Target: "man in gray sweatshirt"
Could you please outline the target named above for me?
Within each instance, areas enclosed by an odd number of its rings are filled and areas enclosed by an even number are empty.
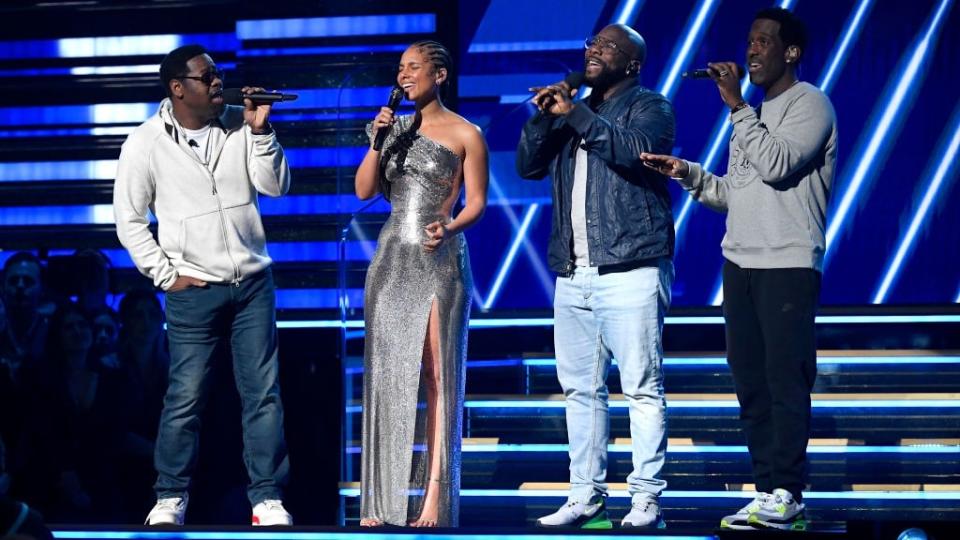
[[[789,11],[774,7],[757,13],[750,30],[746,55],[751,82],[764,90],[763,104],[755,109],[743,100],[736,62],[709,63],[709,71],[726,105],[730,106],[733,132],[726,176],[717,177],[696,164],[672,156],[640,154],[646,165],[677,179],[693,198],[712,209],[726,213],[726,233],[721,245],[724,257],[723,288],[728,361],[734,380],[751,459],[758,496],[738,512],[722,519],[721,528],[746,529],[757,528],[806,529],[802,491],[811,413],[810,396],[816,373],[815,313],[818,301],[825,246],[825,214],[835,167],[837,136],[835,114],[828,97],[815,86],[797,80],[796,71],[806,44],[805,25]]]

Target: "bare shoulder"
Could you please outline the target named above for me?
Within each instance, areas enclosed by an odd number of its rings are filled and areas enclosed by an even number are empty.
[[[450,112],[450,129],[459,139],[463,141],[465,145],[475,144],[483,141],[483,136],[481,128],[460,115]]]

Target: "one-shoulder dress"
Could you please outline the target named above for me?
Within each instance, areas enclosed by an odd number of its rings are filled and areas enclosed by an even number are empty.
[[[391,203],[391,215],[380,232],[376,251],[367,273],[365,287],[365,337],[362,422],[361,489],[361,517],[376,519],[388,524],[405,525],[419,516],[427,483],[432,480],[440,490],[438,526],[457,526],[461,464],[460,458],[468,324],[473,283],[467,246],[462,234],[451,235],[432,253],[424,252],[425,226],[435,221],[449,219],[442,214],[442,205],[459,185],[462,165],[456,153],[412,128],[413,116],[399,116],[387,137],[381,155],[381,190]],[[421,364],[430,311],[434,301],[438,305],[440,358],[439,383],[440,476],[430,480],[426,433],[426,402]]]

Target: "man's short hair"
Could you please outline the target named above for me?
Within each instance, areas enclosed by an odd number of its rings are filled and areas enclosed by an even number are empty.
[[[195,57],[204,54],[208,54],[207,49],[201,45],[194,44],[179,47],[169,52],[164,58],[161,63],[159,72],[162,85],[167,96],[171,97],[169,86],[169,82],[188,73],[187,61]]]
[[[4,276],[10,268],[17,264],[25,262],[32,263],[36,265],[41,271],[43,267],[40,259],[31,252],[22,251],[15,253],[4,262],[3,269]]]
[[[802,20],[792,12],[782,8],[777,7],[764,9],[757,13],[754,20],[763,19],[772,20],[779,23],[779,36],[785,48],[792,46],[796,46],[800,49],[801,53],[805,52],[807,43],[807,34],[806,27]]]

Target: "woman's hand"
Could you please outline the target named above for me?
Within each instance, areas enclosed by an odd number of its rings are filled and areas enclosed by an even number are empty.
[[[388,128],[395,123],[395,118],[394,111],[388,107],[383,106],[373,121],[373,141],[376,141],[376,136],[380,129]],[[371,149],[374,143],[371,142]]]
[[[438,220],[426,226],[425,231],[428,239],[422,243],[424,250],[429,253],[436,251],[444,241],[449,232],[445,225],[440,221]]]

